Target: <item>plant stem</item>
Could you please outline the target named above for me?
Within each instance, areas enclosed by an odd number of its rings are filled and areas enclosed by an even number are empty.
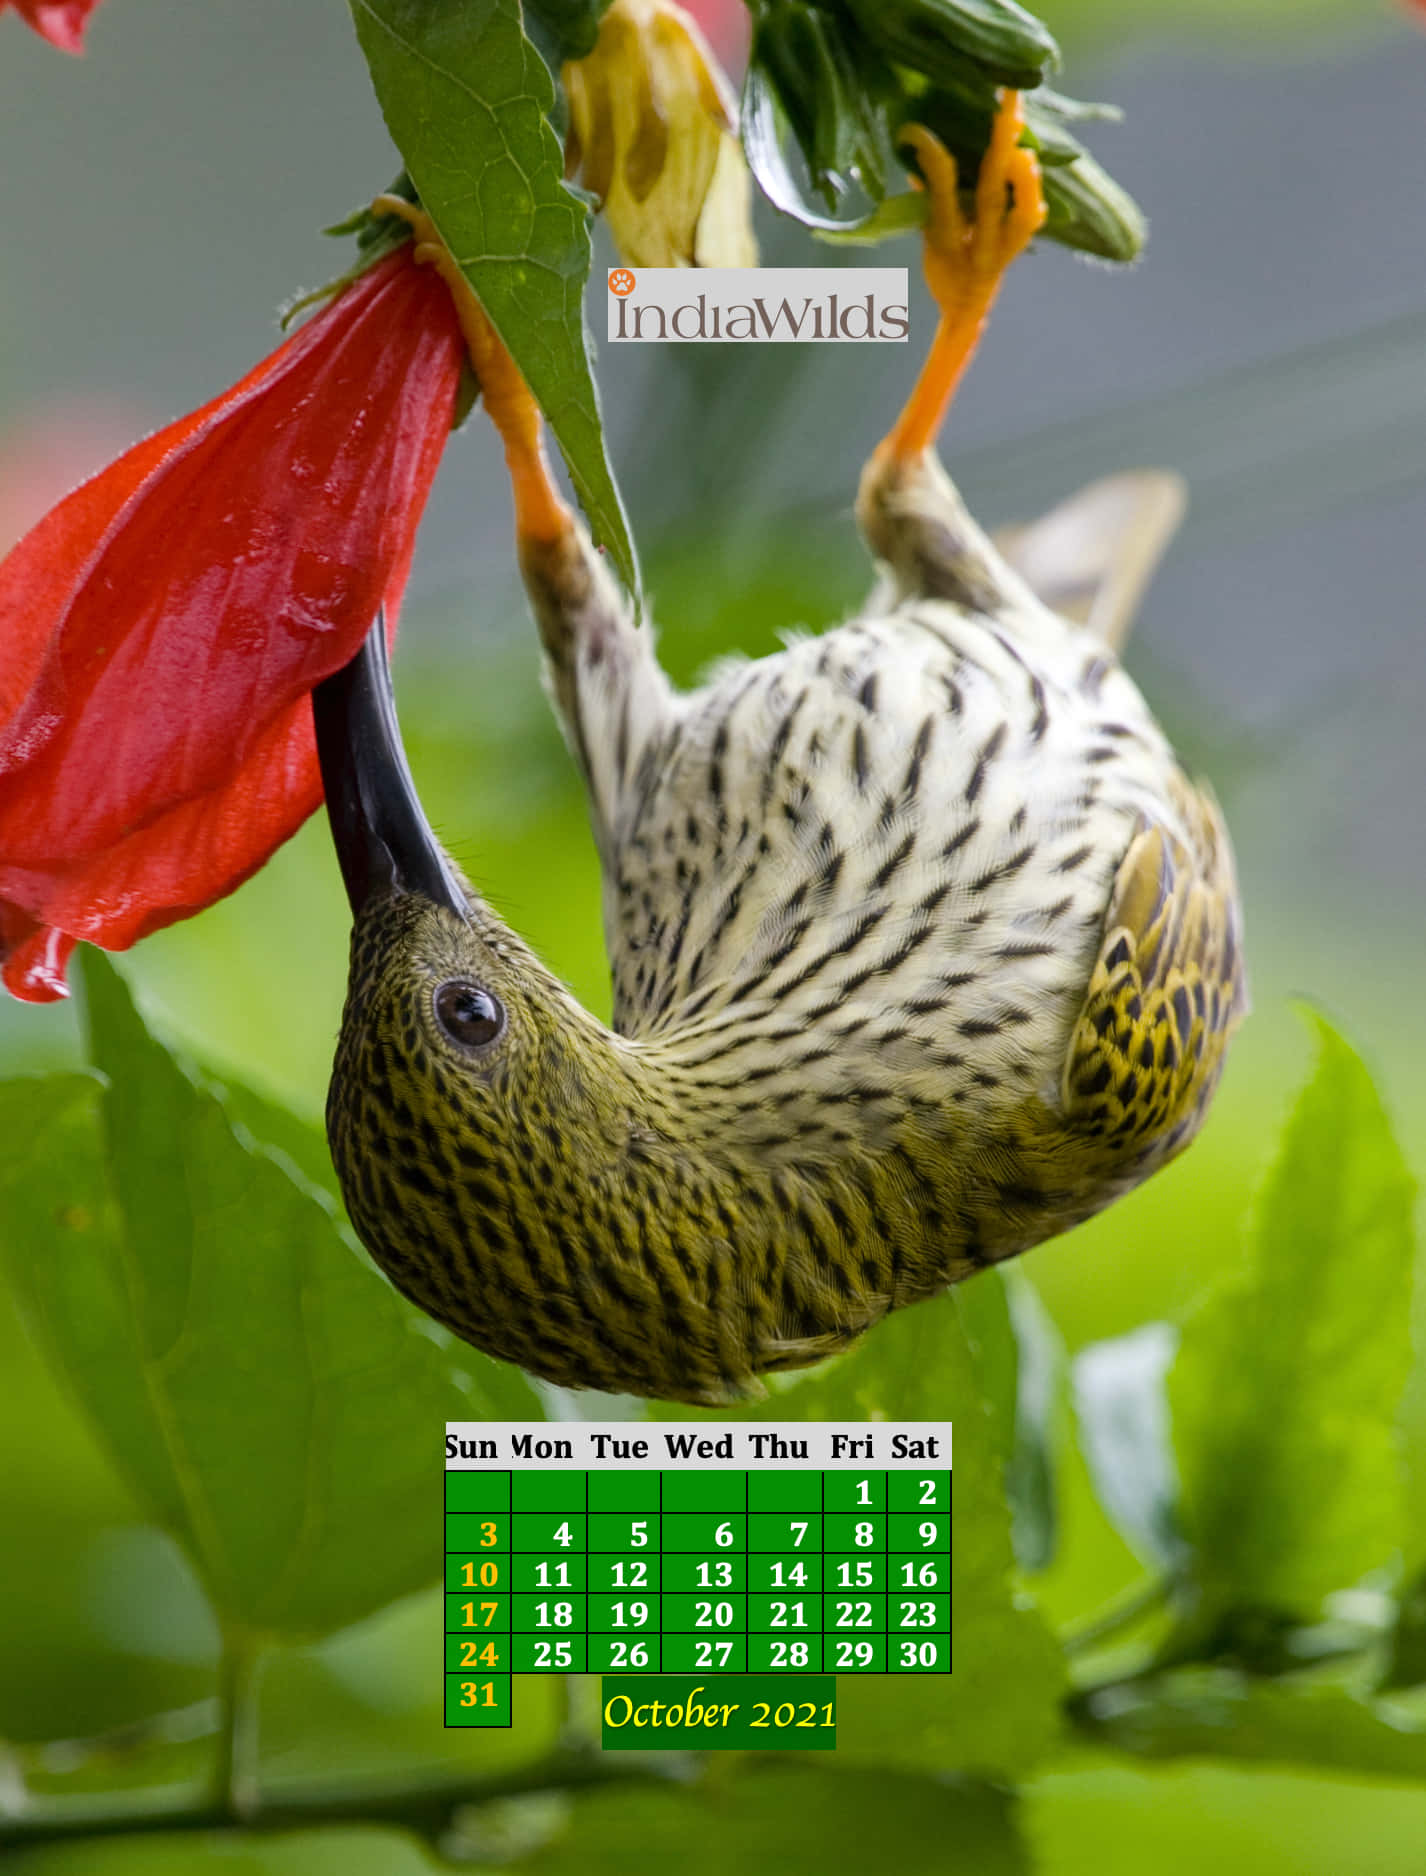
[[[220,1703],[212,1697],[144,1717],[92,1735],[48,1740],[11,1748],[18,1766],[50,1773],[71,1774],[92,1763],[121,1761],[160,1746],[192,1741],[220,1732]]]
[[[1167,1601],[1173,1586],[1169,1577],[1159,1577],[1127,1593],[1096,1616],[1061,1636],[1063,1646],[1070,1657],[1087,1652],[1132,1627]]]
[[[486,1780],[441,1778],[425,1781],[314,1786],[300,1792],[268,1799],[240,1819],[246,1831],[271,1832],[338,1824],[382,1824],[413,1831],[431,1842],[440,1838],[457,1808],[530,1793],[629,1783],[663,1784],[688,1777],[682,1754],[677,1767],[664,1770],[645,1761],[611,1764],[596,1752],[559,1750],[532,1764]],[[68,1799],[50,1811],[0,1819],[0,1847],[26,1847],[85,1838],[113,1838],[153,1832],[190,1832],[231,1828],[235,1813],[225,1794],[195,1801],[192,1792],[171,1790]]]
[[[259,1807],[260,1798],[257,1688],[261,1666],[261,1645],[257,1638],[243,1630],[226,1630],[219,1672],[219,1732],[212,1791],[213,1804],[225,1812],[229,1820],[250,1821]]]

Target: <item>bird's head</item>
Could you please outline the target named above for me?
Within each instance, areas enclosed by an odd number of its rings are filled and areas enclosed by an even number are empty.
[[[425,1119],[436,1129],[494,1135],[526,1123],[544,1088],[568,1089],[570,1072],[556,1059],[606,1033],[470,887],[439,844],[425,816],[408,767],[397,724],[383,626],[377,622],[356,659],[316,689],[313,706],[329,819],[354,922],[348,1002],[343,1021],[342,1054],[360,1056],[365,1077],[395,1097],[417,1098]]]
[[[613,1213],[657,1166],[656,1135],[633,1050],[589,1014],[464,881],[425,820],[403,752],[393,704],[384,633],[378,622],[357,658],[314,692],[314,718],[332,833],[353,913],[350,978],[327,1110],[329,1140],[349,1211],[360,1237],[400,1289],[471,1341],[557,1379],[571,1379],[578,1367],[564,1346],[576,1329],[561,1317],[571,1291],[588,1287],[578,1268],[623,1224]]]

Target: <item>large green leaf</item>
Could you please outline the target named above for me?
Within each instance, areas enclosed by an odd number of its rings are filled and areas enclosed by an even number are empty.
[[[607,456],[583,320],[582,301],[591,258],[587,208],[563,183],[563,151],[548,120],[556,99],[551,75],[523,27],[520,0],[350,0],[356,29],[388,128],[426,208],[547,416],[596,540],[608,549],[631,591],[638,591],[637,560]]]
[[[1025,1272],[1012,1267],[987,1271],[960,1289],[957,1300],[962,1323],[974,1352],[980,1384],[1002,1443],[999,1452],[1009,1503],[1014,1554],[1022,1570],[1037,1572],[1049,1567],[1057,1541],[1055,1458],[1063,1394],[1064,1348],[1058,1332]]]
[[[1419,1250],[1412,1313],[1413,1364],[1403,1397],[1400,1423],[1405,1479],[1404,1558],[1405,1587],[1402,1593],[1386,1679],[1389,1685],[1426,1685],[1426,1262]]]
[[[1426,1779],[1426,1731],[1401,1712],[1333,1683],[1262,1681],[1222,1668],[1196,1667],[1138,1682],[1116,1684],[1100,1695],[1091,1694],[1077,1703],[1080,1725],[1108,1745],[1151,1758],[1236,1759],[1313,1765],[1322,1769],[1418,1780]]]
[[[999,1372],[987,1386],[955,1292],[898,1312],[874,1328],[852,1352],[798,1379],[778,1383],[767,1402],[747,1416],[778,1421],[950,1420],[954,1426],[951,1584],[953,1673],[949,1676],[844,1676],[839,1683],[839,1761],[1015,1774],[1041,1758],[1058,1731],[1058,1703],[1066,1680],[1062,1652],[1034,1606],[1015,1589],[1010,1510],[1005,1494],[1003,1456],[1015,1450],[1015,1391]],[[983,1320],[986,1303],[973,1310]]]
[[[1015,1801],[1003,1792],[892,1771],[869,1771],[846,1766],[840,1743],[835,1768],[769,1761],[751,1766],[740,1776],[690,1790],[642,1790],[623,1787],[579,1796],[558,1839],[517,1865],[531,1876],[622,1876],[655,1869],[677,1870],[680,1876],[724,1876],[728,1871],[777,1872],[777,1876],[823,1876],[832,1871],[895,1870],[898,1876],[1029,1876],[1030,1857],[1017,1825]],[[850,1682],[839,1683],[839,1734],[843,1733]]]
[[[1316,1069],[1291,1118],[1255,1215],[1245,1273],[1213,1295],[1185,1328],[1169,1386],[1181,1484],[1183,1525],[1210,1616],[1243,1609],[1311,1616],[1326,1595],[1392,1559],[1401,1535],[1401,1474],[1395,1421],[1408,1367],[1413,1187],[1369,1073],[1350,1047],[1324,1020],[1316,1019],[1320,1039]]]
[[[224,1623],[261,1634],[322,1634],[349,1624],[431,1580],[439,1569],[442,1430],[446,1418],[539,1418],[539,1406],[523,1377],[465,1349],[403,1304],[345,1242],[330,1202],[230,1121],[217,1095],[195,1082],[145,1030],[119,976],[97,952],[82,963],[93,1060],[106,1082],[73,1077],[0,1083],[0,1231],[15,1290],[116,1463],[154,1514],[186,1547]]]
[[[1082,1453],[1097,1496],[1116,1529],[1143,1563],[1175,1572],[1186,1562],[1178,1515],[1178,1482],[1174,1464],[1164,1380],[1176,1352],[1178,1336],[1170,1324],[1152,1322],[1129,1334],[1087,1347],[1076,1357],[1072,1370],[1072,1390]]]

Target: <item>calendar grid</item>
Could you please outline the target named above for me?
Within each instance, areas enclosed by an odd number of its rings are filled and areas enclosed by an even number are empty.
[[[755,1676],[950,1672],[950,1468],[936,1440],[921,1438],[933,1459],[896,1466],[861,1458],[873,1436],[845,1434],[853,1450],[836,1465],[810,1463],[811,1453],[792,1445],[786,1464],[700,1465],[687,1445],[672,1447],[678,1464],[582,1467],[563,1449],[558,1463],[466,1465],[448,1468],[446,1495],[446,1724],[505,1727],[512,1721],[512,1675],[528,1673]]]

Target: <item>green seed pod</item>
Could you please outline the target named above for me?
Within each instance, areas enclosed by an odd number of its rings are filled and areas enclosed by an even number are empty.
[[[1124,263],[1137,259],[1147,238],[1147,221],[1134,201],[1087,152],[1082,151],[1071,163],[1044,168],[1044,188],[1048,211],[1044,234],[1062,244],[1109,261]]]
[[[831,207],[856,183],[875,201],[884,196],[892,154],[883,116],[868,87],[869,83],[891,89],[891,77],[882,60],[869,48],[857,48],[866,55],[857,58],[842,25],[803,0],[764,0],[756,9],[750,71],[770,84],[805,159],[813,182]]]
[[[844,8],[869,40],[896,62],[936,83],[951,82],[964,75],[968,66],[979,69],[991,82],[1024,90],[1034,89],[1059,62],[1058,45],[1041,22],[1011,0],[843,0]]]

